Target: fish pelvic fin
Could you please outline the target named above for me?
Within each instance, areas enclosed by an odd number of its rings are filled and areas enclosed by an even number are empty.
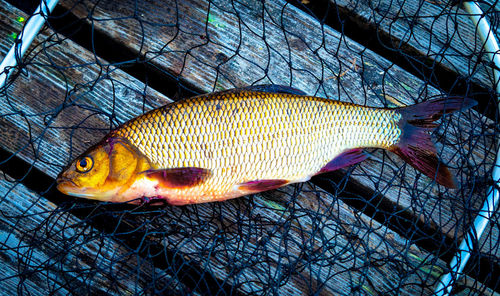
[[[449,98],[441,98],[398,109],[402,116],[399,122],[399,126],[402,132],[398,142],[388,149],[399,156],[409,164],[438,183],[449,188],[457,188],[457,183],[445,164],[438,159],[435,146],[431,139],[430,132],[435,129],[438,125],[435,121],[441,118],[442,114],[447,114],[468,109],[476,105],[476,101],[468,98],[453,97]]]

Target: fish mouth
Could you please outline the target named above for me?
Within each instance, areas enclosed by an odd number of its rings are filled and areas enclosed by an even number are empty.
[[[58,176],[56,180],[56,182],[58,185],[63,184],[70,184],[75,187],[77,187],[76,183],[71,179],[63,176]]]
[[[78,187],[75,182],[68,178],[63,177],[59,177],[56,179],[57,185],[57,189],[61,192],[68,195],[73,195],[72,193],[76,191],[78,191]]]
[[[108,201],[110,200],[110,192],[97,192],[90,188],[81,187],[77,186],[75,182],[68,178],[62,176],[56,179],[57,185],[57,189],[63,194],[75,197],[93,200]]]
[[[75,187],[77,185],[69,178],[65,177],[61,175],[57,177],[56,181],[58,184],[66,182],[72,183]]]
[[[82,198],[91,199],[95,199],[94,194],[84,193],[82,189],[77,186],[73,181],[69,180],[60,180],[58,179],[57,189],[61,192],[66,195]]]

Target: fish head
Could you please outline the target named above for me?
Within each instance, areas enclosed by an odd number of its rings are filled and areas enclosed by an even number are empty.
[[[89,149],[70,163],[66,169],[61,172],[57,179],[57,186],[58,190],[65,194],[72,196],[103,201],[118,201],[120,193],[128,189],[140,172],[149,169],[149,163],[145,157],[131,144],[126,139],[113,137],[109,137]]]

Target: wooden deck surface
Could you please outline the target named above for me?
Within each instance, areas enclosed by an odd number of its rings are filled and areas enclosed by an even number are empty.
[[[54,204],[21,184],[15,184],[9,176],[0,177],[0,194],[2,201],[0,208],[2,219],[0,226],[0,255],[2,263],[0,270],[0,294],[5,295],[21,294],[38,295],[47,295],[49,291],[59,295],[75,294],[80,295],[93,295],[151,293],[155,291],[169,291],[174,294],[187,289],[186,287],[173,280],[171,276],[151,263],[142,259],[132,250],[112,239],[104,233],[92,227],[85,221],[76,217],[69,212],[63,211]]]
[[[396,294],[431,293],[439,276],[446,270],[446,263],[423,246],[418,245],[411,234],[391,229],[353,208],[329,192],[310,182],[224,203],[182,207],[167,207],[161,211],[134,209],[125,218],[127,224],[147,233],[152,248],[174,253],[197,266],[211,266],[209,273],[228,290],[245,294],[277,289],[283,294],[311,293],[320,288],[323,295],[354,292],[362,294],[383,293]],[[181,75],[184,84],[195,86],[201,92],[246,85],[262,78],[261,83],[291,84],[311,94],[374,106],[393,106],[397,104],[410,104],[440,92],[422,81],[326,26],[322,27],[311,17],[294,7],[278,2],[266,3],[265,10],[245,1],[235,2],[235,6],[222,2],[210,5],[210,14],[204,1],[184,1],[173,3],[143,3],[136,7],[132,1],[101,1],[98,6],[61,1],[61,5],[75,16],[89,22],[97,34],[113,40],[125,50],[148,60],[151,66],[174,75]],[[0,125],[2,131],[0,146],[53,179],[67,161],[100,139],[112,126],[170,101],[168,97],[126,72],[108,65],[106,60],[70,40],[59,43],[51,30],[45,30],[35,43],[53,36],[50,48],[38,48],[37,64],[28,67],[29,75],[20,75],[2,98]],[[114,294],[151,292],[150,278],[174,291],[192,289],[197,286],[187,279],[177,282],[160,263],[124,242],[114,240],[108,232],[68,212],[57,213],[58,207],[20,184],[10,193],[13,183],[2,180],[0,208],[8,220],[2,221],[0,246],[16,244],[30,248],[34,258],[26,262],[14,257],[18,250],[0,249],[2,256],[9,259],[3,274],[8,275],[5,287],[7,292],[22,286],[29,290],[37,288],[34,284],[40,276],[48,279],[46,289],[64,294],[68,289],[84,292],[96,289]],[[380,151],[373,151],[374,158],[354,168],[349,181],[359,187],[367,199],[379,193],[387,204],[428,226],[444,239],[459,240],[473,218],[464,208],[461,199],[467,197],[477,209],[482,202],[485,190],[463,191],[457,201],[456,192],[437,187],[393,156]],[[463,167],[462,162],[470,163],[466,170],[455,172],[463,183],[473,175],[483,176],[490,167],[475,167],[473,159],[464,160],[465,151],[474,147],[474,158],[493,164],[494,132],[481,128],[493,122],[474,111],[446,118],[437,138],[444,160],[451,166]],[[3,1],[0,7],[0,34],[5,36],[22,28],[16,18],[25,14]],[[469,276],[460,283],[461,293],[491,294],[495,293]],[[32,272],[32,277],[20,286],[22,269],[32,264],[45,271],[53,262],[62,265],[49,275]],[[489,239],[482,244],[482,252],[498,256],[498,227],[488,229]],[[53,226],[57,227],[43,232],[40,247],[30,245],[34,229]],[[81,253],[90,254],[91,262],[83,260],[75,271],[71,269]],[[416,188],[408,192],[396,184],[409,184],[414,177],[419,180]],[[11,43],[9,39],[0,41],[0,56],[4,55]],[[76,246],[59,243],[65,236],[83,243]],[[217,243],[217,239],[236,242],[230,250]],[[487,68],[474,76],[487,85]],[[79,226],[95,236],[94,240],[78,234]],[[82,280],[79,276],[96,268],[101,272]],[[286,260],[292,273],[276,269]],[[79,225],[71,233],[63,234],[67,225]],[[52,259],[49,254],[60,254],[64,250],[67,257]],[[206,229],[191,229],[193,219]],[[279,283],[268,275],[284,273]],[[64,283],[56,281],[57,272],[65,274]],[[381,264],[367,264],[373,259],[387,259]],[[284,246],[281,237],[287,237],[292,244]],[[262,254],[263,245],[274,252]],[[214,288],[196,287],[202,293]],[[15,201],[17,196],[25,197],[22,203]],[[471,123],[478,120],[486,124],[479,126]],[[118,283],[108,288],[104,282]],[[28,228],[15,228],[16,222]],[[450,66],[461,61],[446,61]],[[371,258],[375,252],[383,258]],[[316,256],[323,260],[305,260]],[[280,44],[288,44],[280,52]],[[325,44],[318,43],[324,37]]]
[[[121,4],[118,15],[112,1],[101,1],[98,6],[76,4],[71,1],[63,1],[62,5],[69,9],[78,17],[92,22],[95,30],[120,43],[136,53],[142,52],[154,66],[182,76],[188,82],[206,92],[250,84],[266,68],[268,73],[262,78],[262,83],[289,84],[291,75],[284,70],[293,66],[293,85],[311,95],[317,95],[372,106],[394,106],[394,100],[401,104],[411,104],[427,96],[440,95],[439,91],[393,64],[326,27],[322,30],[316,20],[290,5],[285,7],[277,1],[266,4],[266,11],[269,15],[265,20],[266,40],[262,39],[262,21],[258,17],[263,9],[243,1],[237,3],[235,7],[244,23],[240,39],[238,21],[224,14],[225,5],[211,5],[210,14],[216,24],[205,25],[207,18],[207,3],[198,1],[184,1],[177,3],[179,16],[171,13],[168,8],[173,7],[173,3],[165,2],[154,18],[147,17],[151,25],[135,26],[136,20],[128,17],[134,14],[134,3]],[[401,159],[378,149],[372,159],[356,166],[350,180],[357,183],[372,194],[382,193],[389,200],[406,211],[420,214],[423,223],[442,227],[438,230],[450,237],[461,236],[465,228],[458,221],[464,217],[463,209],[455,203],[456,193],[431,184],[411,167],[407,167]],[[461,163],[471,163],[465,172],[456,171],[459,181],[466,182],[469,175],[484,176],[494,163],[495,151],[490,148],[494,143],[494,135],[491,129],[483,130],[470,122],[480,120],[491,125],[492,121],[473,111],[449,117],[443,125],[443,129],[437,132],[438,150],[443,150],[441,156],[449,166],[456,167]],[[473,193],[472,204],[479,208],[485,196],[484,189],[473,192],[463,192],[464,196]],[[408,188],[415,179],[419,180],[417,187],[410,192],[392,184],[404,184]],[[464,151],[469,146],[474,146],[474,159],[464,159]],[[136,8],[144,13],[154,8],[151,3]],[[475,161],[485,159],[490,166],[474,166]],[[426,203],[415,203],[411,197],[419,194]],[[289,44],[280,52],[273,51],[279,44]],[[112,18],[118,18],[112,22],[98,21]],[[319,84],[326,80],[336,81],[330,84]],[[329,64],[322,67],[319,57]],[[178,17],[179,30],[171,26],[176,23]],[[278,22],[281,13],[288,17]],[[88,11],[92,11],[92,18],[88,18]],[[323,46],[317,40],[326,40]],[[283,29],[287,32],[286,37],[281,33]],[[156,26],[155,22],[166,26]],[[218,58],[212,52],[217,52]]]
[[[346,15],[361,25],[373,26],[380,34],[391,38],[392,42],[385,45],[391,50],[404,49],[408,56],[418,61],[424,57],[445,68],[449,73],[465,77],[469,77],[477,83],[486,87],[492,87],[494,81],[492,70],[486,57],[480,54],[482,44],[478,40],[478,34],[475,28],[471,23],[466,11],[460,6],[455,5],[451,2],[410,0],[398,2],[388,0],[374,1],[336,0],[330,0],[335,5]],[[439,79],[432,82],[439,84]],[[456,30],[457,26],[461,30]]]

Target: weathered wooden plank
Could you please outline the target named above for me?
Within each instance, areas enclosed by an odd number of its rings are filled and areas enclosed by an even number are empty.
[[[136,250],[132,250],[119,244],[115,241],[66,211],[62,211],[54,204],[14,181],[9,177],[4,178],[4,173],[0,171],[0,256],[2,260],[0,271],[0,294],[5,295],[45,295],[49,294],[64,295],[70,294],[83,295],[115,295],[152,293],[156,291],[179,293],[187,289],[164,272],[154,267],[153,262],[141,259]]]
[[[292,6],[280,1],[272,1],[265,4],[248,1],[213,1],[209,4],[204,1],[168,1],[161,4],[103,1],[96,4],[86,1],[76,3],[68,0],[61,3],[79,18],[83,18],[101,33],[119,41],[130,50],[143,53],[151,64],[182,77],[185,81],[206,91],[250,84],[255,82],[262,83],[290,84],[311,94],[374,106],[392,105],[394,101],[409,105],[430,95],[439,95],[439,91],[328,27],[322,26],[314,19]],[[421,222],[432,227],[450,237],[459,239],[471,221],[466,209],[479,208],[485,195],[485,186],[474,187],[477,176],[486,176],[494,163],[494,143],[493,122],[474,111],[469,111],[462,114],[449,116],[436,133],[440,154],[446,163],[453,168],[463,187],[457,191],[444,189],[433,184],[395,156],[378,150],[373,152],[373,158],[355,167],[349,179],[376,195],[382,194],[398,208],[419,217]],[[498,237],[498,229],[492,229],[494,237]],[[145,20],[138,26],[138,20]]]
[[[31,74],[27,77],[19,77],[14,85],[8,90],[5,98],[9,100],[10,104],[1,104],[3,118],[1,124],[3,133],[11,135],[14,137],[0,137],[0,142],[3,147],[29,162],[34,162],[34,166],[55,178],[62,164],[69,159],[61,159],[60,155],[67,155],[72,151],[81,152],[92,143],[96,142],[104,133],[103,127],[108,126],[106,115],[94,114],[86,109],[90,108],[97,110],[111,110],[112,103],[116,104],[117,112],[126,111],[134,114],[124,112],[116,115],[121,117],[120,122],[144,112],[141,103],[145,99],[137,94],[143,92],[144,86],[129,77],[119,70],[107,74],[107,83],[98,83],[93,86],[92,91],[84,90],[80,92],[74,85],[84,85],[87,80],[100,79],[99,66],[87,63],[93,60],[93,55],[71,42],[66,42],[37,57],[37,66],[27,68]],[[64,103],[65,93],[73,91],[78,92],[75,96],[79,105],[66,107],[48,124],[44,124],[45,114],[50,114],[50,110],[56,110]],[[32,153],[30,145],[30,139],[38,139],[35,143],[37,154]],[[189,254],[194,251],[187,249],[177,250],[173,244],[167,246],[180,254],[183,250]],[[68,66],[72,73],[64,72],[68,69],[56,70],[53,66]],[[170,225],[170,219],[161,219],[160,225]],[[153,99],[167,101],[164,96],[157,94]],[[148,222],[134,220],[138,228]],[[244,276],[256,281],[256,276],[249,273]],[[39,40],[43,40],[52,32],[45,32]],[[23,110],[23,114],[11,114],[13,110]],[[218,272],[219,276],[223,279],[227,279],[227,274]],[[199,260],[200,253],[195,253],[191,256]],[[38,101],[42,92],[44,96],[43,103]],[[134,214],[122,218],[132,220]],[[11,7],[2,13],[9,13],[13,11]],[[147,229],[153,233],[159,229]],[[29,115],[23,123],[24,114]],[[82,65],[80,70],[73,65]],[[7,19],[15,19],[11,14]],[[288,287],[295,287],[292,282]],[[59,70],[67,76],[60,75]],[[162,238],[158,241],[162,242],[166,238]],[[70,97],[68,101],[75,100]],[[153,103],[158,106],[159,102]]]
[[[15,185],[2,179],[0,189],[1,234],[0,249],[3,259],[1,288],[8,294],[24,292],[32,294],[53,292],[59,294],[122,294],[151,293],[155,291],[182,291],[186,288],[163,271],[155,268],[152,261],[140,257],[137,250],[128,249],[69,213],[61,210],[44,198],[26,190],[22,185]],[[94,113],[85,109],[92,107],[92,100],[78,100],[86,90],[84,83],[94,83],[97,74],[78,70],[78,61],[85,63],[93,58],[84,49],[69,46],[71,50],[66,53],[55,50],[51,52],[51,59],[38,60],[44,64],[34,69],[33,73],[17,81],[10,89],[16,89],[13,96],[8,89],[5,95],[1,95],[0,120],[0,142],[2,146],[54,177],[69,158],[72,131],[86,130],[75,138],[87,144],[86,136],[91,133],[91,140],[105,131],[94,131],[86,123],[96,123],[85,118]],[[115,100],[110,96],[98,106],[99,110],[111,110],[112,102],[119,103],[122,114],[117,114],[118,120],[131,116],[127,111],[127,106],[141,101],[130,98],[149,92],[143,85],[137,85],[136,80],[121,74],[119,83],[97,82],[93,87],[96,94],[105,96],[100,89],[114,86],[115,94],[122,98]],[[19,32],[23,24],[17,21],[18,17],[28,18],[21,12],[3,1],[0,4],[0,35],[5,36],[11,32]],[[64,102],[70,106],[61,117],[70,117],[78,122],[76,127],[65,127],[64,131],[50,123],[49,117],[58,111],[53,109]],[[60,72],[53,69],[46,71],[47,65],[57,65],[62,66],[72,66],[63,72],[67,77],[80,78],[71,81],[63,80]],[[0,57],[4,56],[13,40],[7,38],[0,41]],[[101,116],[96,127],[101,129],[106,125]],[[52,149],[63,141],[67,144],[56,150]],[[75,96],[64,94],[71,89]],[[72,61],[71,65],[57,62]],[[71,102],[82,105],[71,107]],[[78,80],[79,86],[70,84]],[[28,93],[29,97],[16,95]],[[152,99],[162,99],[159,94]],[[44,38],[51,34],[45,31]],[[79,120],[85,125],[78,126]],[[122,104],[122,99],[129,104]],[[135,109],[142,109],[138,104]],[[24,101],[30,105],[23,106]]]
[[[482,49],[482,45],[474,25],[461,6],[453,5],[453,1],[431,1],[415,0],[393,1],[387,0],[367,1],[345,0],[330,0],[335,5],[341,10],[343,16],[348,17],[360,25],[374,28],[377,33],[391,38],[393,43],[385,45],[394,50],[404,50],[407,58],[419,60],[423,62],[428,59],[450,71],[460,76],[469,78],[485,87],[494,89],[494,83],[492,69]],[[488,14],[493,17],[493,11]]]
[[[123,219],[141,226],[149,235],[148,239],[161,242],[168,248],[172,248],[186,257],[199,260],[212,272],[245,292],[261,292],[265,289],[276,289],[284,294],[311,293],[320,289],[327,293],[356,293],[386,292],[391,294],[421,292],[430,294],[443,262],[422,251],[390,230],[361,214],[356,213],[342,202],[321,190],[308,188],[297,196],[293,191],[295,187],[287,187],[282,190],[224,203],[186,207],[167,207],[157,212],[135,212],[123,215]],[[38,66],[31,68],[31,84],[44,90],[45,96],[44,107],[50,110],[60,106],[59,92],[66,87],[53,68],[45,69],[46,57],[41,55],[37,57]],[[9,97],[16,107],[23,107],[33,115],[29,119],[34,131],[33,138],[41,134],[34,128],[42,123],[36,119],[39,110],[31,111],[31,106],[39,97],[33,90],[15,87],[26,83],[25,78],[21,76],[9,92]],[[56,157],[70,151],[70,147],[59,139],[74,139],[80,131],[91,129],[84,126],[72,137],[69,129],[58,129],[57,137],[44,136],[42,141],[54,151],[42,155],[47,163],[53,163]],[[91,91],[82,94],[78,102],[83,105],[92,103],[93,107],[98,110],[109,105],[108,99],[114,95],[112,89],[97,86]],[[89,58],[82,49],[68,41],[51,49],[61,54],[52,59],[53,65],[64,65],[76,57],[63,51],[79,51],[79,58]],[[53,125],[63,127],[75,122],[73,111],[78,109],[64,108],[54,120]],[[142,112],[141,97],[133,97],[120,103],[128,106],[129,116]],[[9,118],[2,122],[13,135],[23,133],[28,129]],[[58,171],[38,160],[34,165],[54,177]],[[101,127],[106,125],[105,117],[94,116],[86,121]],[[74,140],[72,150],[79,151],[85,149],[90,143]],[[115,71],[108,74],[111,81],[128,78],[121,71]],[[99,139],[99,133],[88,132],[84,139],[92,143]],[[87,65],[81,71],[92,76],[96,70],[94,65]],[[69,85],[75,85],[81,77],[69,74]],[[12,151],[18,151],[16,146],[5,141],[0,144]],[[22,150],[19,155],[28,161],[33,158]],[[400,274],[395,272],[394,261],[400,270],[407,271]],[[280,199],[274,202],[268,198],[275,198],[276,193]],[[436,259],[438,263],[436,270],[432,267]],[[46,55],[53,57],[50,51]],[[360,237],[353,238],[353,233]]]
[[[484,52],[481,41],[474,25],[461,6],[454,5],[450,2],[410,0],[400,1],[389,1],[383,0],[370,1],[331,0],[344,14],[364,26],[373,26],[377,32],[393,37],[392,49],[405,49],[405,54],[419,58],[423,57],[432,59],[454,73],[470,78],[474,81],[493,89],[494,85],[492,66]],[[480,249],[493,257],[500,258],[498,251],[500,239],[497,235],[498,231],[488,226],[485,237],[479,243]],[[499,13],[494,10],[499,1],[484,1],[481,6],[493,29],[498,35],[498,21]],[[491,221],[499,221],[494,217]]]
[[[244,291],[258,293],[274,290],[285,295],[311,294],[322,288],[323,292],[338,295],[360,294],[365,295],[431,295],[436,282],[446,269],[445,262],[420,249],[409,241],[365,215],[360,214],[327,192],[306,183],[302,186],[289,186],[276,190],[281,193],[279,202],[275,193],[269,192],[257,195],[248,202],[240,199],[226,202],[216,209],[216,219],[213,212],[201,207],[187,213],[173,207],[173,217],[178,217],[176,227],[180,229],[190,229],[191,225],[186,218],[195,213],[199,222],[206,227],[206,231],[169,236],[170,243],[180,245],[184,248],[209,253],[215,262],[231,262],[230,267],[222,264],[211,266],[214,273],[226,271]],[[456,286],[463,290],[457,295],[498,294],[466,276]],[[248,281],[247,274],[258,274],[259,284]],[[218,234],[213,239],[214,244],[207,244],[207,232]],[[270,266],[278,267],[269,273]],[[288,285],[293,280],[298,286]],[[243,236],[247,229],[250,236]],[[270,276],[273,272],[282,276]],[[278,289],[274,286],[286,283]],[[221,242],[232,242],[229,245]],[[238,220],[237,224],[230,223]]]
[[[101,61],[90,52],[72,42],[68,42],[57,48],[62,50],[44,50],[39,52],[37,56],[38,67],[27,67],[28,75],[18,79],[16,84],[8,88],[2,96],[1,115],[0,121],[8,137],[2,137],[3,147],[15,152],[29,162],[34,159],[38,160],[41,169],[51,176],[56,176],[64,165],[96,139],[105,135],[111,127],[150,109],[152,103],[156,106],[170,102],[167,98],[136,79]],[[0,33],[4,35],[21,30],[22,25],[16,21],[18,16],[26,17],[23,13],[5,3],[10,10],[4,9],[0,10],[0,18],[4,21]],[[3,39],[0,43],[0,55],[3,56],[12,44],[12,40]],[[60,143],[64,150],[54,154],[53,143]],[[54,33],[46,30],[37,40],[47,39]],[[29,131],[27,133],[10,132],[12,128]],[[45,44],[53,46],[61,42],[55,39]],[[56,86],[47,88],[48,81]],[[27,104],[27,94],[32,100]],[[75,142],[82,143],[77,146]]]
[[[274,225],[275,231],[256,232],[246,242],[232,249],[210,248],[211,260],[218,262],[232,262],[237,266],[246,266],[254,273],[262,273],[273,254],[259,254],[255,257],[240,256],[251,250],[259,250],[258,243],[278,253],[289,253],[290,266],[300,268],[306,263],[304,258],[313,257],[329,262],[327,278],[323,279],[319,276],[308,278],[298,272],[298,283],[304,285],[291,289],[292,285],[286,285],[278,290],[284,294],[309,293],[320,286],[334,280],[334,292],[345,294],[358,290],[365,294],[381,293],[404,294],[422,293],[430,294],[432,285],[445,267],[444,263],[423,252],[400,237],[363,215],[359,216],[351,209],[325,192],[309,191],[313,188],[305,188],[306,194],[293,198],[283,207],[258,196],[255,201],[263,206],[256,220],[248,219],[236,227],[223,220],[218,224],[207,221],[208,233],[224,231],[225,239],[239,239],[238,227],[260,228],[262,224]],[[0,207],[2,214],[0,253],[5,260],[1,270],[0,289],[7,293],[22,291],[36,295],[51,292],[64,295],[69,291],[78,294],[100,293],[112,294],[122,292],[124,287],[131,289],[137,285],[136,280],[150,281],[143,277],[136,278],[138,271],[142,275],[152,273],[142,270],[153,267],[142,262],[140,272],[123,260],[124,253],[132,257],[136,256],[134,252],[109,243],[109,239],[68,213],[59,211],[55,205],[22,186],[2,179],[0,183],[0,193],[3,201]],[[340,235],[320,237],[327,248],[319,249],[301,244],[301,240],[309,241],[312,228],[324,224],[323,228],[330,228]],[[169,244],[183,244],[183,249],[202,250],[207,249],[205,239],[197,241],[196,236],[169,238]],[[496,294],[468,277],[458,284],[464,285],[468,290],[478,294],[491,295]],[[387,271],[394,268],[406,270],[413,275],[408,278],[387,278]],[[254,292],[263,292],[259,289],[272,289],[273,281],[260,288],[256,283],[243,282],[243,289]],[[302,211],[309,211],[310,205],[318,211],[313,219],[306,221],[298,218]],[[223,272],[229,266],[213,265],[213,272],[225,275],[242,271],[235,269]],[[385,264],[366,265],[366,260],[382,260],[391,257]],[[333,214],[342,222],[338,225],[321,215]],[[103,277],[95,271],[96,267],[100,270],[117,270]],[[242,211],[253,211],[246,202],[241,202],[239,206]],[[202,217],[211,217],[211,213],[201,211],[201,213],[187,213]],[[286,187],[282,193],[294,196],[293,187]],[[290,234],[292,243],[285,246],[281,240]],[[227,212],[235,218],[241,220],[235,212]],[[421,279],[425,278],[430,282],[422,286]],[[182,210],[175,208],[174,214],[181,214]],[[395,285],[405,285],[408,289],[400,289]],[[357,246],[355,253],[351,254],[353,245]],[[289,249],[297,249],[298,257]],[[374,252],[378,254],[377,258],[370,258]],[[349,276],[337,276],[340,272]],[[110,281],[116,285],[110,287]],[[57,268],[62,265],[67,269]],[[47,286],[39,285],[47,282]],[[304,238],[297,237],[300,233]]]

